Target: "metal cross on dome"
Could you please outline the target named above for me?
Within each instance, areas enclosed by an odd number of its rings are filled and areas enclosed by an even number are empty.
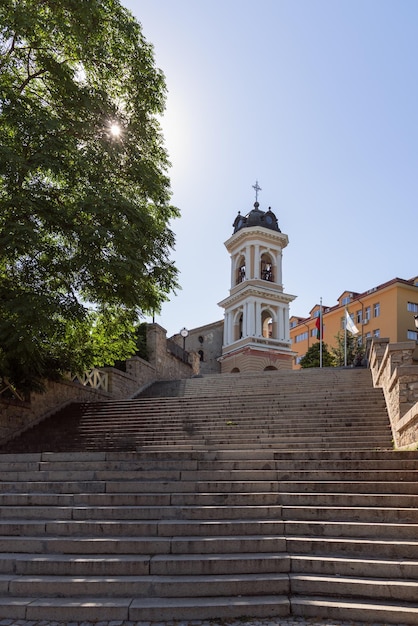
[[[256,196],[255,197],[257,203],[258,201],[258,192],[262,190],[258,183],[258,181],[257,179],[255,185],[252,186],[255,191]]]

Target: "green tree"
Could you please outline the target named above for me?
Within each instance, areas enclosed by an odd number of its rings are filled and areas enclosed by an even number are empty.
[[[136,330],[139,317],[158,310],[177,284],[177,271],[170,259],[175,239],[168,222],[179,213],[170,203],[169,165],[158,120],[164,109],[166,88],[163,73],[155,67],[152,47],[143,37],[140,25],[117,0],[2,0],[0,7],[0,373],[21,389],[39,388],[42,379],[124,358],[135,352]]]
[[[345,365],[345,354],[346,356],[346,365],[348,366],[353,364],[356,356],[359,351],[358,342],[355,336],[354,336],[347,330],[346,345],[345,347],[345,333],[342,329],[335,337],[337,346],[331,349],[335,360],[336,366],[341,367]]]
[[[300,361],[301,368],[305,368],[320,367],[320,342],[315,342],[307,351]],[[322,363],[323,367],[330,367],[334,365],[334,361],[332,356],[329,351],[326,343],[322,343]]]

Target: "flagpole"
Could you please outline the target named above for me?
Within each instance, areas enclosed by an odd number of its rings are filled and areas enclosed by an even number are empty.
[[[347,308],[345,309],[344,324],[344,365],[347,366]]]
[[[320,368],[324,367],[323,366],[323,330],[322,309],[322,296],[320,299]]]

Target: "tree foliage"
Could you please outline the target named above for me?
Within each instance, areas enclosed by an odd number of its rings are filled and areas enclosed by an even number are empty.
[[[303,368],[320,367],[320,342],[315,342],[307,351],[300,361],[300,366]],[[322,363],[323,367],[332,367],[335,363],[326,343],[322,343]]]
[[[347,331],[345,336],[345,331],[339,331],[335,337],[336,341],[336,347],[332,348],[333,355],[335,360],[336,366],[353,365],[357,355],[360,351],[357,338]]]
[[[66,371],[77,371],[127,356],[135,351],[135,330],[139,315],[158,311],[171,290],[176,287],[177,272],[169,257],[175,241],[168,222],[179,214],[170,204],[169,165],[158,121],[165,107],[165,83],[163,74],[155,67],[152,47],[143,37],[140,24],[115,0],[3,0],[0,6],[0,376],[6,376],[19,388],[35,388],[44,377],[55,377]]]

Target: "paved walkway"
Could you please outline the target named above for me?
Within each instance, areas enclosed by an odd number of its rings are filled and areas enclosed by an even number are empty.
[[[203,620],[168,622],[121,621],[116,620],[92,622],[88,621],[79,622],[35,621],[4,619],[0,621],[0,626],[394,626],[384,622],[372,623],[322,619],[314,618],[303,618],[299,617],[283,618],[278,617],[269,619],[254,619],[246,621],[242,620],[231,621]],[[407,626],[402,624],[398,624],[395,626]]]

